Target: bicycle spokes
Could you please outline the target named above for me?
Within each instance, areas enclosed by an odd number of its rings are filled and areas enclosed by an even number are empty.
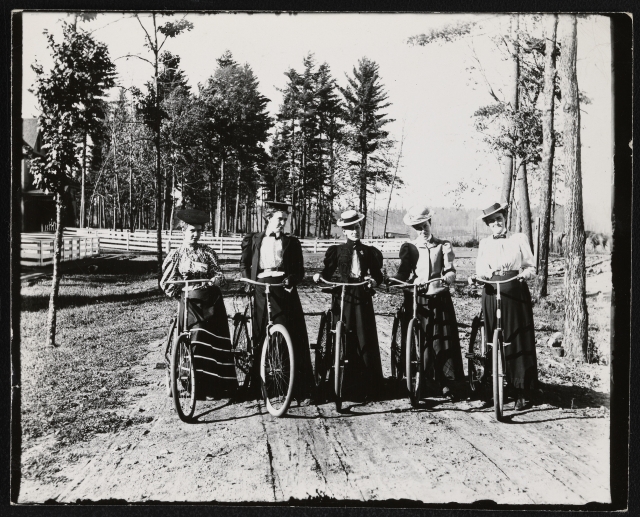
[[[265,364],[265,373],[264,384],[267,397],[274,408],[280,407],[284,404],[288,394],[290,378],[290,362],[288,348],[284,338],[281,334],[277,333],[269,337],[268,347]]]

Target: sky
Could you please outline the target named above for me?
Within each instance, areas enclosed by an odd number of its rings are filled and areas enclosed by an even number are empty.
[[[455,15],[441,14],[307,13],[303,14],[239,13],[205,14],[191,13],[186,16],[194,25],[193,30],[167,41],[165,49],[180,56],[182,68],[194,88],[213,74],[217,58],[229,49],[237,62],[250,64],[259,80],[261,93],[271,100],[267,108],[273,114],[277,113],[286,79],[284,74],[289,68],[302,69],[302,59],[311,51],[319,64],[327,61],[338,84],[345,85],[359,59],[365,56],[376,62],[391,105],[386,112],[394,121],[386,127],[397,141],[405,134],[400,174],[406,184],[393,195],[391,207],[406,208],[415,204],[451,207],[456,200],[468,208],[483,208],[498,200],[500,194],[501,174],[496,156],[490,152],[473,125],[473,114],[477,108],[492,102],[481,75],[469,69],[480,62],[491,85],[499,93],[508,80],[507,64],[491,39],[509,31],[508,15],[482,14]],[[591,100],[591,104],[582,106],[581,121],[583,189],[586,223],[602,231],[610,230],[611,168],[611,90],[610,31],[609,20],[601,15],[578,19],[578,86]],[[152,74],[150,65],[136,58],[125,59],[127,53],[149,58],[149,52],[144,46],[144,32],[131,13],[102,13],[94,20],[80,25],[106,44],[116,65],[119,85],[142,87]],[[47,69],[51,62],[42,30],[47,29],[59,40],[61,36],[61,20],[72,18],[64,13],[41,13],[25,13],[23,21],[23,117],[38,116],[36,99],[28,91],[36,76],[29,66],[37,60]],[[478,22],[472,34],[456,42],[419,47],[408,44],[407,39],[435,28],[469,21]],[[460,181],[480,180],[485,186],[455,199],[451,191]],[[142,22],[150,28],[150,15],[141,14]]]

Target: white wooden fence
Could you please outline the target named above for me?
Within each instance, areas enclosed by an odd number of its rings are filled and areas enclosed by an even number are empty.
[[[53,263],[54,255],[54,240],[55,236],[50,234],[27,234],[25,233],[21,235],[21,265],[36,267],[49,265]],[[61,261],[66,261],[75,260],[91,256],[98,255],[100,247],[100,238],[96,235],[63,235],[61,255]]]
[[[73,235],[96,235],[100,237],[100,249],[111,249],[125,251],[140,251],[155,252],[157,244],[157,235],[155,231],[139,231],[95,229],[66,228],[64,234]],[[199,242],[213,247],[219,254],[232,255],[239,255],[241,251],[242,236],[218,237],[212,236],[211,232],[203,232]],[[341,243],[343,239],[300,239],[303,251],[309,253],[323,253],[332,245]],[[363,239],[363,243],[374,245],[382,252],[398,252],[401,245],[409,239]],[[162,236],[162,245],[165,252],[170,249],[174,249],[180,246],[184,235],[181,231],[163,231]]]

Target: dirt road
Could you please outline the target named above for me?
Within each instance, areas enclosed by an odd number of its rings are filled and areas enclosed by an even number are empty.
[[[150,416],[150,423],[132,426],[113,434],[102,434],[76,445],[79,462],[63,466],[54,483],[42,484],[36,480],[23,480],[20,496],[20,503],[97,501],[292,502],[306,500],[376,501],[399,500],[429,503],[492,501],[505,504],[584,504],[590,502],[609,502],[609,412],[597,402],[572,409],[554,406],[552,393],[542,397],[542,402],[531,409],[514,415],[511,401],[507,407],[508,423],[495,423],[490,409],[482,409],[479,401],[446,402],[437,398],[426,399],[424,407],[413,409],[404,397],[372,403],[347,403],[348,412],[340,416],[329,403],[320,406],[292,407],[287,418],[273,419],[260,402],[230,403],[226,400],[199,402],[196,424],[180,423],[163,388],[164,372],[155,366],[162,360],[162,343],[148,342],[148,357],[130,373],[139,377],[137,402],[129,408],[131,416]],[[389,375],[388,347],[391,318],[377,317],[385,376]],[[319,311],[327,305],[327,297],[308,290],[301,293],[305,311]],[[314,336],[317,319],[309,318],[310,336]],[[24,455],[36,454],[40,446],[36,442]],[[234,300],[229,300],[228,312],[234,312]],[[604,392],[595,398],[608,400]]]

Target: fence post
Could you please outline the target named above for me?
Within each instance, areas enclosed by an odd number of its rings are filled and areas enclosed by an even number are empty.
[[[539,252],[540,223],[540,219],[539,216],[536,220],[535,230],[534,245],[534,260],[536,268],[536,274],[538,271],[539,261],[538,250]]]
[[[219,251],[222,255],[223,251],[223,238],[224,237],[220,236],[220,246]]]
[[[39,251],[39,265],[42,266],[43,264],[43,252],[42,239],[39,239],[38,243]]]
[[[314,242],[314,253],[317,253],[318,240],[317,236]]]
[[[130,239],[129,232],[127,232],[126,235],[126,250],[128,251],[130,250],[129,243]]]

